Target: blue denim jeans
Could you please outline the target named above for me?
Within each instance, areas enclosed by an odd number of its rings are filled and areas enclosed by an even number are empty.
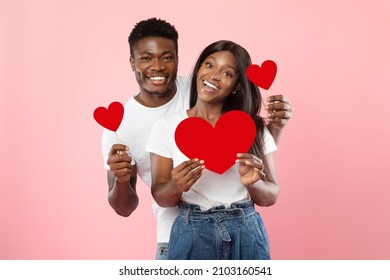
[[[229,209],[221,206],[205,211],[201,211],[199,206],[182,202],[179,205],[181,210],[172,227],[168,249],[168,259],[187,259],[191,260],[214,259],[232,259],[230,260],[257,259],[266,260],[270,259],[269,242],[263,222],[259,214],[255,210],[253,200],[241,203],[233,203]]]
[[[160,242],[158,243],[157,244],[157,249],[156,256],[156,260],[167,260],[168,248],[168,243],[166,242]]]

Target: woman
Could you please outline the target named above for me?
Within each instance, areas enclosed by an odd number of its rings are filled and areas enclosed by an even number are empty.
[[[191,85],[190,109],[164,118],[154,125],[146,148],[151,154],[152,194],[157,203],[164,208],[179,205],[181,212],[173,224],[168,251],[168,259],[270,259],[268,239],[262,220],[254,208],[254,204],[261,206],[269,206],[275,203],[279,192],[279,188],[275,174],[272,152],[276,150],[276,146],[259,113],[260,111],[261,97],[258,87],[249,81],[245,73],[247,68],[252,62],[246,50],[236,43],[229,41],[218,41],[208,46],[201,54],[194,68]],[[174,135],[177,125],[183,120],[189,117],[196,117],[204,119],[214,126],[222,114],[232,110],[240,110],[250,115],[256,124],[257,134],[254,142],[248,153],[237,154],[237,163],[224,173],[220,175],[207,170],[207,164],[201,159],[187,159],[175,145]]]

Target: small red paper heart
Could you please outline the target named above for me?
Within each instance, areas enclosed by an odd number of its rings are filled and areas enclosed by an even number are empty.
[[[216,173],[222,174],[235,164],[237,157],[237,153],[246,153],[252,145],[256,135],[256,126],[252,118],[247,114],[241,111],[234,110],[226,113],[221,116],[214,127],[208,122],[199,118],[191,117],[184,120],[177,126],[175,133],[175,140],[178,147],[182,153],[191,159],[197,158],[205,161],[205,165],[207,169]]]
[[[119,127],[121,123],[124,113],[124,109],[123,105],[119,102],[112,102],[107,109],[104,107],[100,107],[96,108],[93,115],[95,120],[102,126],[105,128],[115,132]]]
[[[271,86],[276,76],[277,71],[277,67],[276,63],[271,60],[267,60],[262,63],[261,67],[255,64],[250,65],[246,70],[246,74],[250,81],[257,85],[259,87],[268,90]]]

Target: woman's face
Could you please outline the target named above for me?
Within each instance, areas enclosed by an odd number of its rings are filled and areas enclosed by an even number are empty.
[[[215,104],[221,104],[233,91],[237,90],[236,83],[237,83],[238,75],[235,58],[231,52],[227,51],[220,51],[215,53],[214,53],[207,57],[202,64],[197,74],[197,83],[198,99]]]

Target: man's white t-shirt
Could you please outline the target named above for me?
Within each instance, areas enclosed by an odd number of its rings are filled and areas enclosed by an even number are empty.
[[[153,108],[143,106],[132,97],[124,106],[124,115],[120,126],[117,131],[117,139],[115,132],[105,129],[103,133],[102,142],[102,151],[104,159],[104,165],[105,169],[110,170],[107,164],[108,154],[113,144],[118,144],[118,139],[120,143],[128,146],[133,157],[137,164],[138,174],[147,186],[151,186],[150,158],[149,153],[145,151],[146,144],[152,127],[156,121],[166,116],[183,110],[189,108],[189,101],[190,79],[187,77],[177,77],[176,81],[177,91],[174,97],[166,104],[162,106]],[[172,222],[177,216],[179,211],[178,207],[164,208],[159,206],[153,200],[153,210],[157,220],[157,242],[168,242],[171,228]]]
[[[204,170],[202,175],[194,184],[189,191],[182,194],[182,201],[194,204],[199,205],[202,210],[207,210],[213,207],[224,205],[229,208],[233,202],[249,200],[250,196],[245,186],[242,185],[238,169],[239,164],[235,164],[222,175],[207,170],[207,162],[205,162],[206,169]],[[184,161],[189,160],[179,149],[176,144],[174,137],[176,128],[179,123],[188,117],[186,110],[182,111],[166,117],[160,120],[153,126],[146,149],[148,151],[173,160],[173,166],[175,167]],[[264,153],[268,154],[277,150],[274,140],[266,126],[263,134],[264,146]]]

